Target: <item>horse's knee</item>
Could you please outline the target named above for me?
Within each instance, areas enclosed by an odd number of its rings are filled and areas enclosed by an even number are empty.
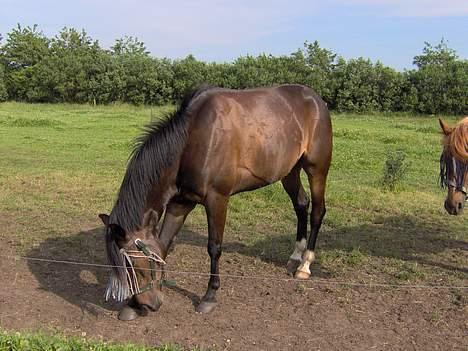
[[[218,244],[213,241],[209,241],[207,248],[208,253],[211,259],[218,259],[221,255],[222,251],[221,244]]]
[[[306,193],[304,191],[302,195],[298,199],[298,205],[304,208],[308,209],[308,208],[310,204],[310,200]]]
[[[304,194],[303,196],[299,196],[296,203],[295,202],[294,208],[297,214],[307,214],[310,204],[310,200],[308,196]]]

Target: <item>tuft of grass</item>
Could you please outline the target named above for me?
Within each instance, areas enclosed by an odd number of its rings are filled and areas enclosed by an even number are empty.
[[[407,173],[408,169],[408,165],[406,161],[407,156],[405,152],[400,150],[388,150],[387,153],[383,173],[382,184],[383,188],[391,191],[395,191],[396,187],[403,181]]]
[[[442,316],[437,311],[433,311],[430,315],[429,317],[429,321],[434,324],[436,325],[440,323],[442,320]]]
[[[17,118],[13,119],[6,119],[0,123],[14,127],[57,127],[66,125],[62,122],[57,120],[46,119],[40,118],[36,119],[30,118]]]
[[[354,248],[351,252],[350,251],[346,257],[346,264],[350,266],[356,266],[363,262],[365,259],[365,254],[361,252],[359,248]]]
[[[321,252],[318,257],[320,264],[328,267],[332,267],[334,269],[341,269],[348,268],[357,267],[366,262],[369,256],[358,248],[353,248],[348,251],[334,249]]]
[[[169,345],[158,347],[147,347],[130,344],[121,345],[103,342],[87,340],[83,338],[71,337],[66,338],[58,335],[53,336],[41,334],[9,333],[5,331],[0,331],[0,351],[53,351],[57,350],[64,351],[181,351],[181,349],[175,346]]]
[[[395,274],[395,278],[396,278],[401,281],[411,281],[422,280],[425,276],[425,274],[421,269],[417,263],[406,263],[406,262],[402,264],[401,268],[396,271]]]

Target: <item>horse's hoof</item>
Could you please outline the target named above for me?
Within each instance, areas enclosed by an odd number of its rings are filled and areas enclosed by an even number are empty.
[[[301,262],[302,261],[298,260],[289,259],[289,260],[286,266],[288,274],[294,275],[292,274],[294,274],[301,263]]]
[[[139,316],[136,310],[133,308],[127,305],[122,308],[118,315],[118,319],[122,321],[130,321],[135,319]]]
[[[309,278],[311,274],[303,271],[296,271],[295,276],[296,279],[300,279],[304,280],[309,279]]]
[[[215,308],[217,304],[216,302],[210,302],[202,301],[196,308],[196,312],[206,314],[212,312]]]

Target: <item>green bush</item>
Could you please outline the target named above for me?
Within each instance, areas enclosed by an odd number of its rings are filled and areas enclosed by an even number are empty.
[[[468,114],[468,61],[459,59],[455,52],[443,41],[434,47],[426,43],[422,53],[414,58],[416,69],[404,72],[399,72],[378,62],[374,63],[364,58],[346,60],[329,50],[321,47],[317,41],[305,43],[303,47],[289,55],[277,56],[263,54],[256,56],[242,56],[230,63],[209,63],[200,61],[190,54],[185,59],[172,60],[151,57],[143,42],[131,37],[118,38],[110,50],[105,50],[83,30],[65,28],[53,38],[49,39],[35,27],[23,27],[19,25],[7,34],[6,42],[0,46],[0,102],[7,99],[30,102],[63,102],[105,104],[115,102],[160,105],[179,101],[189,89],[201,83],[228,88],[240,89],[289,83],[303,84],[312,88],[323,97],[331,109],[352,112],[367,112],[408,111],[422,113]]]
[[[434,46],[426,42],[423,50],[423,54],[419,55],[414,58],[414,63],[419,69],[409,72],[409,76],[412,84],[417,92],[417,102],[412,106],[414,111],[422,113],[431,113],[464,114],[468,113],[468,60],[460,60],[454,51],[448,47],[446,42],[443,39],[440,43]]]
[[[8,97],[7,88],[6,88],[4,71],[4,67],[0,61],[0,102],[6,101]]]

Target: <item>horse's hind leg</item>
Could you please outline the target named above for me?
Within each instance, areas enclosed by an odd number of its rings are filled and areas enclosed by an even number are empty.
[[[308,279],[311,274],[309,266],[315,259],[315,247],[319,231],[326,211],[324,194],[325,195],[326,180],[328,168],[322,169],[310,165],[310,166],[303,167],[307,174],[311,190],[312,204],[312,209],[310,217],[311,219],[311,233],[308,240],[307,247],[302,256],[302,262],[296,272],[295,277],[301,279]]]
[[[291,200],[297,217],[297,229],[295,249],[288,261],[287,266],[288,273],[293,274],[301,263],[302,255],[306,248],[308,212],[309,204],[310,202],[308,197],[302,186],[300,178],[300,172],[301,168],[297,164],[291,171],[282,181],[283,186]]]

